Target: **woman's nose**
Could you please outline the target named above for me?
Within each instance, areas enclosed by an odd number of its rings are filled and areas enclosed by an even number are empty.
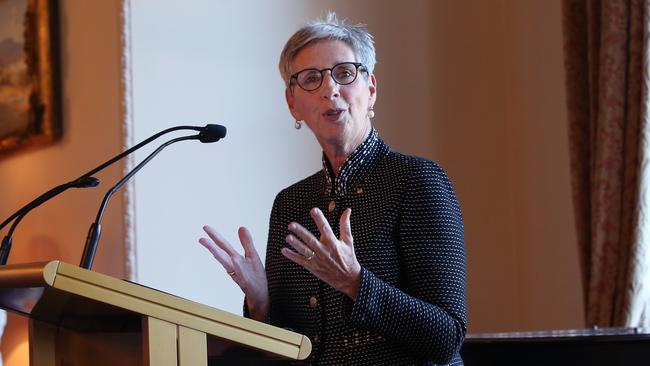
[[[339,89],[340,85],[334,81],[334,80],[330,72],[323,76],[323,80],[321,88],[321,93],[323,98],[328,99],[339,97]]]

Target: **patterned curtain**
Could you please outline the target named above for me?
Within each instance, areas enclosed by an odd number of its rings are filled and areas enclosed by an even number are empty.
[[[648,52],[648,7],[650,0],[563,0],[564,46],[573,196],[584,292],[586,322],[587,326],[642,326],[647,322],[650,299],[649,220],[645,205],[650,201],[648,163]]]

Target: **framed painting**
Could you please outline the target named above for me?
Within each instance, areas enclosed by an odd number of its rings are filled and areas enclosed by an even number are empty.
[[[62,124],[60,110],[58,43],[57,1],[53,0],[0,0],[0,156],[17,150],[51,143],[59,139],[62,134]]]

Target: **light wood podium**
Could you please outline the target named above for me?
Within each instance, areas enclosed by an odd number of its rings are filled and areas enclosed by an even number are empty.
[[[124,365],[191,366],[206,366],[210,357],[210,365],[254,364],[254,360],[284,359],[289,360],[303,360],[311,353],[311,341],[303,335],[245,318],[150,288],[58,261],[0,266],[0,307],[29,317],[29,340],[30,362],[31,366]]]

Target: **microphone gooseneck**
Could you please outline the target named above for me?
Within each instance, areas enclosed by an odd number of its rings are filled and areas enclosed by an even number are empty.
[[[5,237],[4,237],[0,246],[0,265],[6,265],[12,245],[13,240],[12,239],[13,233],[20,222],[30,211],[56,196],[70,188],[86,188],[98,186],[101,180],[91,176],[83,176],[77,179],[58,186],[44,193],[26,205],[6,220],[0,225],[0,230],[13,220],[13,223]]]
[[[209,124],[199,130],[199,134],[190,136],[185,136],[172,139],[162,144],[134,168],[111,188],[107,192],[102,201],[95,220],[90,226],[80,264],[80,267],[90,270],[92,266],[99,241],[101,233],[101,221],[109,200],[116,191],[122,186],[151,160],[166,147],[174,143],[185,140],[198,140],[203,143],[209,143],[217,141],[226,136],[226,127],[213,124]]]
[[[70,188],[83,188],[94,187],[100,184],[100,180],[91,176],[97,171],[92,171],[74,180],[61,185],[57,186],[42,194],[32,201],[17,211],[0,224],[0,230],[10,223],[14,219],[25,214],[32,209],[66,190]]]
[[[195,126],[177,126],[169,128],[155,134],[112,158],[74,180],[55,187],[44,193],[18,210],[0,224],[0,230],[14,221],[10,229],[0,245],[0,265],[6,264],[12,243],[12,236],[14,231],[19,223],[25,215],[35,208],[65,191],[70,188],[85,188],[96,187],[100,183],[99,179],[91,176],[104,169],[147,144],[168,133],[181,130],[191,130],[200,132],[190,138],[200,140],[203,142],[212,142],[217,141],[225,136],[226,131],[225,127],[219,125],[209,124],[203,127]]]

